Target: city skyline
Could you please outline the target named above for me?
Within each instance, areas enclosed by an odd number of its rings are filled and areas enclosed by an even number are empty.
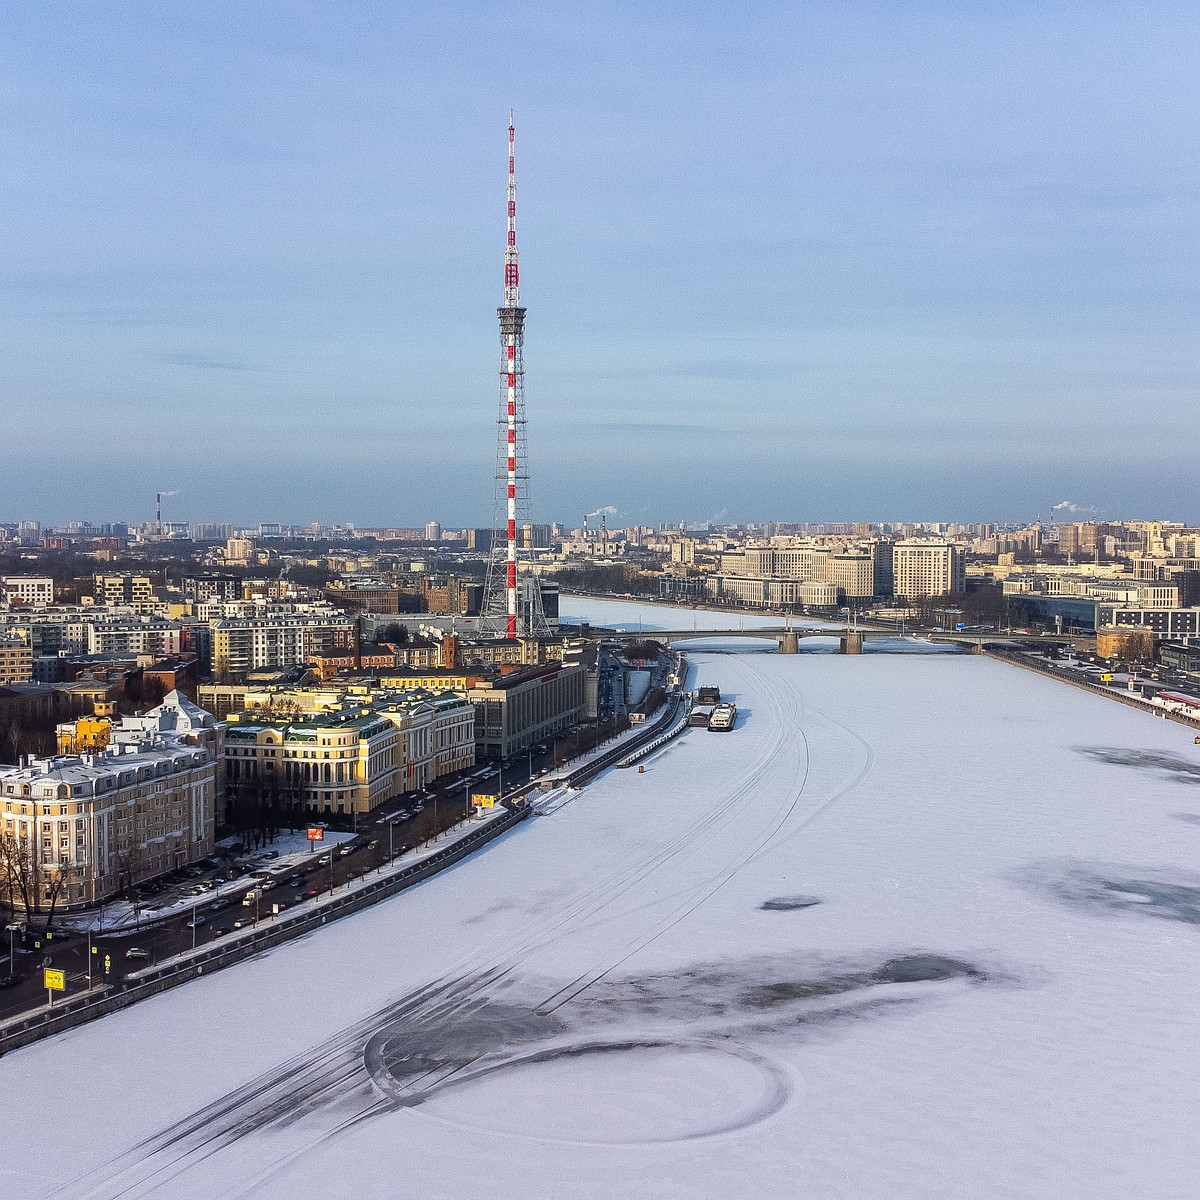
[[[1163,466],[1162,433],[1191,416],[1198,373],[1195,271],[1195,13],[1077,5],[1050,13],[869,5],[839,13],[769,6],[731,25],[706,8],[450,12],[366,4],[352,10],[210,7],[202,13],[128,12],[26,5],[10,22],[10,101],[3,115],[10,169],[2,193],[10,242],[0,323],[0,386],[9,400],[6,505],[48,520],[138,518],[155,489],[178,489],[174,519],[352,521],[358,525],[487,524],[494,467],[494,329],[502,206],[497,134],[513,106],[523,129],[522,232],[530,313],[529,404],[535,521],[612,504],[625,522],[880,519],[1033,520],[1067,497],[1104,519],[1184,512],[1195,471]],[[597,60],[594,47],[617,43],[628,53]]]

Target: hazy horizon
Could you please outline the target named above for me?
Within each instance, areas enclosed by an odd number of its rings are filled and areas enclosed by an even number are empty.
[[[1195,463],[1172,461],[1173,436],[1194,421],[1200,372],[1195,58],[1200,47],[1200,13],[1185,5],[767,4],[735,16],[721,5],[392,6],[380,0],[346,5],[218,2],[200,7],[29,3],[7,13],[1,195],[7,251],[0,277],[0,383],[9,453],[0,481],[0,511],[41,521],[152,519],[154,491],[179,489],[166,520],[488,525],[494,475],[507,112],[514,107],[534,519],[577,523],[583,512],[611,504],[615,522],[900,520],[1031,521],[1067,498],[1098,516],[1200,520]]]

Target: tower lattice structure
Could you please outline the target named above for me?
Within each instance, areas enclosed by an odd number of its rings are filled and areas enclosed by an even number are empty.
[[[488,565],[483,613],[485,627],[494,634],[510,637],[541,636],[549,633],[536,576],[531,571],[519,572],[520,561],[532,559],[532,546],[523,551],[519,544],[519,529],[532,521],[526,439],[523,350],[526,309],[520,305],[518,253],[516,235],[515,128],[511,109],[508,136],[507,238],[504,272],[504,303],[498,310],[501,339],[500,410],[498,425],[498,469],[491,552]]]

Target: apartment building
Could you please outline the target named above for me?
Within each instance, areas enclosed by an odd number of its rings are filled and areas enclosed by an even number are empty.
[[[154,590],[154,584],[150,577],[122,573],[109,575],[99,574],[94,577],[94,596],[97,603],[109,607],[122,607],[131,608],[136,612],[153,612],[158,603]]]
[[[30,682],[33,677],[33,651],[28,642],[19,635],[0,633],[0,685]]]
[[[932,539],[913,538],[897,542],[893,548],[893,563],[894,593],[898,598],[915,599],[965,592],[965,561],[961,549],[953,543]]]
[[[52,604],[54,600],[54,583],[51,577],[17,575],[0,576],[0,591],[10,604],[15,604],[34,607],[42,607]]]
[[[356,630],[355,622],[344,614],[307,613],[298,611],[251,618],[219,619],[211,623],[212,670],[214,674],[240,676],[251,670],[264,667],[281,667],[310,662],[315,654],[353,646]]]
[[[33,758],[19,766],[0,767],[0,889],[17,911],[44,912],[54,904],[59,910],[80,908],[108,900],[134,885],[212,853],[215,822],[216,762],[205,749],[159,733],[130,733],[97,753]]]

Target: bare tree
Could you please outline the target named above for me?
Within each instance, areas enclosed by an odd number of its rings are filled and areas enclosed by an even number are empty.
[[[43,889],[42,898],[49,904],[44,929],[50,932],[59,901],[62,896],[67,883],[69,868],[69,860],[63,859],[56,864],[49,866],[43,873]]]
[[[138,875],[140,870],[141,856],[132,828],[126,840],[118,842],[115,856],[118,876],[118,893],[124,891],[134,910],[135,924],[140,922],[140,906],[141,898],[137,888]],[[129,818],[132,827],[135,819],[131,811]]]
[[[32,838],[24,839],[19,837],[15,831],[7,830],[0,834],[0,885],[3,889],[7,904],[14,916],[19,906],[27,918],[37,909],[37,859]]]

